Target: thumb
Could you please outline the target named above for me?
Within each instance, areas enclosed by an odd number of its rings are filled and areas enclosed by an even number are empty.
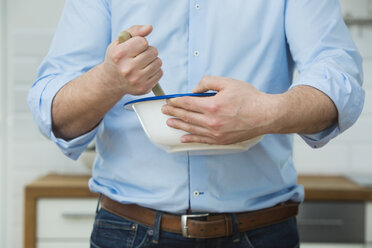
[[[148,35],[152,32],[153,27],[150,25],[135,25],[126,30],[126,31],[130,33],[132,37],[135,36],[139,36],[144,37]]]
[[[201,93],[205,92],[209,90],[217,91],[221,91],[224,87],[225,86],[225,82],[222,77],[212,76],[204,76],[197,86],[191,91],[194,93]]]

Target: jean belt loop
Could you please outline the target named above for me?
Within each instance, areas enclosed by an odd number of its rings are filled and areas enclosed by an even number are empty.
[[[98,214],[100,207],[100,203],[102,198],[102,194],[99,194],[98,200],[96,208],[96,216]]]
[[[159,240],[160,232],[161,221],[162,213],[161,211],[156,211],[155,221],[153,229],[153,235],[152,240],[151,242],[155,244],[157,244]]]
[[[233,231],[232,238],[234,243],[240,242],[240,239],[239,226],[237,217],[235,213],[231,213],[232,225],[232,233]]]

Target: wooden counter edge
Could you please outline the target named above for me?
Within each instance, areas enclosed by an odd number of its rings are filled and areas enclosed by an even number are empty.
[[[306,189],[305,187],[305,197],[304,201],[341,201],[345,202],[356,201],[372,201],[372,193],[368,191],[356,191],[358,192],[353,191],[331,190]]]
[[[342,175],[325,175],[307,174],[305,175],[299,175],[297,183],[304,186],[305,192],[305,201],[372,201],[372,188],[363,187],[355,183],[346,177]]]

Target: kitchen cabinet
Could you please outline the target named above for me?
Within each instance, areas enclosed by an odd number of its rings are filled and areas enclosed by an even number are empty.
[[[366,236],[366,240],[370,246],[370,247],[367,248],[372,248],[372,201],[371,201],[367,204],[366,211],[366,230],[367,234]]]
[[[305,189],[305,202],[301,205],[297,219],[302,243],[300,247],[311,248],[321,248],[348,247],[372,248],[372,188],[362,187],[341,176],[308,176],[299,176],[299,183],[304,185]]]
[[[77,176],[55,175],[51,174],[43,177],[27,185],[25,191],[25,203],[24,244],[25,248],[74,248],[89,247],[89,239],[93,223],[97,200],[97,195],[90,192],[88,188],[88,184],[89,176]],[[305,199],[304,206],[309,203],[322,204],[336,204],[341,203],[347,206],[351,206],[355,205],[359,206],[358,211],[363,211],[363,219],[365,222],[362,227],[359,224],[358,228],[362,228],[364,232],[363,242],[351,243],[309,242],[302,243],[300,247],[309,248],[372,248],[372,188],[364,188],[355,184],[341,176],[307,176],[299,176],[298,182],[305,186]]]
[[[25,189],[25,212],[24,235],[24,248],[74,248],[89,247],[89,241],[90,235],[93,225],[98,196],[88,190],[88,184],[89,176],[65,176],[51,174],[43,177],[27,185]]]
[[[344,244],[364,244],[366,240],[365,218],[366,214],[366,205],[363,201],[353,202],[344,201],[340,202],[324,201],[307,201],[300,205],[299,213],[297,217],[297,222],[301,241],[306,242],[318,242],[331,243],[329,242]]]
[[[61,239],[65,244],[65,248],[74,247],[76,244],[83,243],[85,247],[89,247],[89,239],[93,224],[95,215],[95,211],[97,203],[97,199],[94,198],[90,199],[58,198],[40,198],[37,203],[36,228],[37,247],[39,248],[45,245],[52,246],[58,246]]]

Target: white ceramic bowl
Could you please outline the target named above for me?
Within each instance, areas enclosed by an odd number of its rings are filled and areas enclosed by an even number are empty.
[[[169,95],[150,97],[135,100],[124,104],[124,108],[128,110],[134,110],[146,134],[153,144],[164,149],[165,150],[170,153],[183,152],[187,152],[191,155],[205,155],[222,154],[246,151],[247,150],[259,142],[263,138],[261,136],[239,143],[227,145],[213,145],[197,143],[180,143],[180,137],[188,133],[187,132],[169,127],[166,122],[171,116],[166,115],[161,112],[161,108],[166,103],[166,99],[170,98],[186,96],[205,97],[214,95],[216,93],[209,93],[195,94],[191,93],[189,94],[183,94]]]

